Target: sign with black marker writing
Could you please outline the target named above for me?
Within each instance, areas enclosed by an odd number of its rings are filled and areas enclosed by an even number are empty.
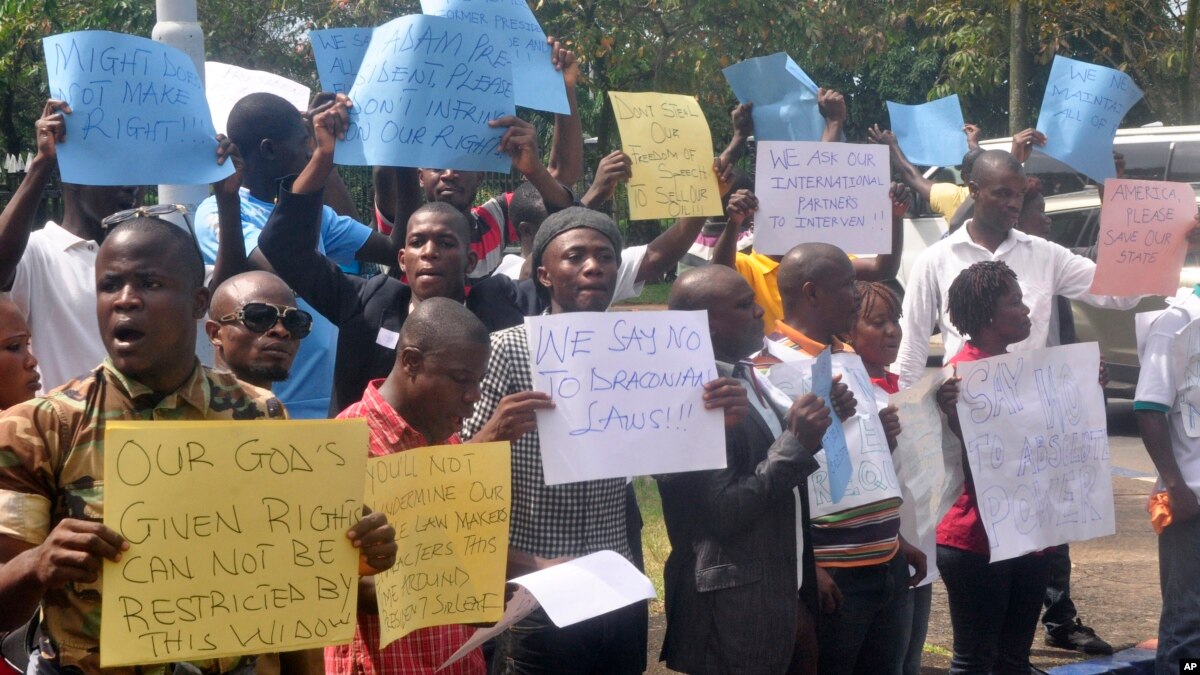
[[[961,383],[957,410],[980,513],[991,547],[991,561],[1000,561],[1067,542],[1085,540],[1115,533],[1115,521],[1104,398],[1098,379],[1100,359],[1097,343],[1084,343],[1001,355],[977,361],[956,364]]]
[[[131,543],[119,562],[104,562],[101,625],[101,660],[104,667],[181,661],[294,650],[348,642],[353,636],[358,594],[358,553],[345,534],[361,518],[369,432],[363,420],[231,422],[109,422],[105,436],[104,523]]]
[[[1133,296],[1147,294],[1173,296],[1180,288],[1180,275],[1188,249],[1187,235],[1197,214],[1196,195],[1190,184],[1176,182],[1111,179],[1105,183],[1104,200],[1101,210],[1096,269],[1090,292],[1103,295]]]
[[[645,92],[640,93],[608,92],[622,140],[622,150],[632,159],[632,175],[628,183],[630,214],[634,220],[691,217],[716,216],[723,214],[716,174],[713,168],[714,156],[710,130],[703,112],[695,98],[691,96]]]
[[[503,616],[511,488],[511,456],[509,442],[416,448],[369,460],[365,501],[374,510],[385,512],[395,529],[398,552],[396,566],[375,576],[381,635],[378,643],[381,648],[419,628],[443,625],[494,622]]]
[[[755,251],[770,255],[782,255],[798,244],[809,242],[822,242],[836,245],[851,254],[891,254],[891,231],[890,170],[887,147],[874,145],[788,141],[762,141],[757,148],[755,193],[759,200],[759,209],[755,217]]]
[[[550,485],[595,479],[725,468],[723,410],[706,410],[702,398],[704,384],[718,378],[705,311],[574,313],[525,318],[534,390],[550,393],[556,408],[537,412],[544,479]]]

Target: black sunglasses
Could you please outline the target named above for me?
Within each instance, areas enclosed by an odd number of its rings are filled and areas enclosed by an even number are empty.
[[[217,321],[223,324],[239,321],[248,329],[257,333],[266,333],[279,321],[293,338],[301,339],[310,334],[312,325],[312,315],[301,309],[258,302],[252,302],[244,305],[236,312],[220,317]]]

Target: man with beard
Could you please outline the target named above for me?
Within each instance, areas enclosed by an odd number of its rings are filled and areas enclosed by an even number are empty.
[[[217,366],[234,374],[238,379],[269,391],[273,383],[287,379],[301,339],[309,334],[312,324],[312,315],[296,307],[296,296],[278,276],[264,271],[251,271],[234,276],[222,283],[213,294],[205,329],[214,350]]]

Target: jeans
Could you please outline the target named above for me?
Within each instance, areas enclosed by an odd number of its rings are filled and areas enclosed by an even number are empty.
[[[1179,659],[1184,657],[1195,658],[1200,657],[1200,518],[1180,523],[1173,523],[1165,528],[1158,541],[1162,608],[1158,633],[1158,646],[1155,664],[1156,675],[1180,674]]]
[[[939,545],[937,549],[937,564],[947,590],[953,634],[953,654],[949,672],[953,675],[964,673],[1017,673],[1028,675],[1030,671],[1029,655],[1046,586],[1049,566],[1045,556],[1030,554],[990,564],[988,556]]]
[[[921,667],[923,649],[926,637],[930,615],[933,585],[929,584],[911,590],[912,602],[911,628],[909,634],[907,649],[904,658],[902,671],[904,675],[919,675]]]
[[[540,608],[498,636],[490,672],[501,675],[547,673],[570,675],[630,674],[643,672],[646,660],[645,641],[645,600],[603,615],[562,628],[557,628]]]
[[[904,557],[898,554],[887,563],[855,568],[825,568],[841,590],[843,600],[834,613],[821,615],[817,620],[818,672],[822,675],[899,675],[907,646],[908,630],[912,612],[912,595],[908,586],[908,567]]]
[[[1077,613],[1076,608],[1070,596],[1071,563],[1068,543],[1048,549],[1044,554],[1049,568],[1049,577],[1044,598],[1045,609],[1041,619],[1047,634],[1057,636],[1073,628]]]

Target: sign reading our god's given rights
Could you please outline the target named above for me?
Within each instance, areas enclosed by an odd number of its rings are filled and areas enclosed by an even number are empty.
[[[551,394],[556,408],[537,412],[544,478],[549,485],[596,479],[725,468],[723,411],[705,409],[702,397],[704,384],[718,378],[705,312],[673,312],[577,313],[527,317],[525,321],[534,390]]]
[[[891,254],[891,235],[890,168],[887,147],[870,145],[792,141],[763,141],[758,144],[755,193],[759,200],[759,209],[755,219],[755,251],[769,255],[781,255],[802,242],[822,242],[835,245],[852,254]]]
[[[961,380],[957,410],[980,513],[991,547],[992,563],[1071,541],[1080,541],[1115,533],[1115,520],[1104,399],[1098,380],[1100,357],[1096,342],[1005,354],[977,361],[957,363],[957,372]]]
[[[713,169],[713,150],[710,131],[702,110],[694,97],[650,92],[641,93],[609,92],[622,141],[622,148],[632,161],[632,173],[628,187],[631,218],[635,220],[714,216],[723,214],[716,175]]]
[[[507,172],[512,163],[508,156],[498,151],[506,128],[490,128],[487,122],[515,113],[512,60],[502,43],[481,26],[436,16],[409,15],[375,28],[350,92],[349,127],[337,146],[334,160],[344,165],[428,167]]]
[[[369,460],[365,500],[373,510],[385,512],[396,531],[397,561],[395,567],[374,576],[380,621],[380,649],[417,629],[432,626],[499,621],[504,613],[505,566],[507,557],[511,475],[510,448],[506,442],[422,447]]]
[[[108,422],[104,440],[104,523],[130,542],[119,562],[104,561],[100,637],[102,667],[183,661],[292,650],[347,642],[353,637],[358,594],[358,553],[345,534],[361,518],[368,434],[363,420],[323,420],[319,421],[187,422]]]
[[[69,104],[73,113],[65,115],[66,139],[58,148],[58,164],[63,182],[92,185],[208,184],[233,174],[232,162],[217,165],[215,132],[201,77],[190,57],[176,48],[142,37],[102,31],[81,31],[43,38],[50,95]]]

